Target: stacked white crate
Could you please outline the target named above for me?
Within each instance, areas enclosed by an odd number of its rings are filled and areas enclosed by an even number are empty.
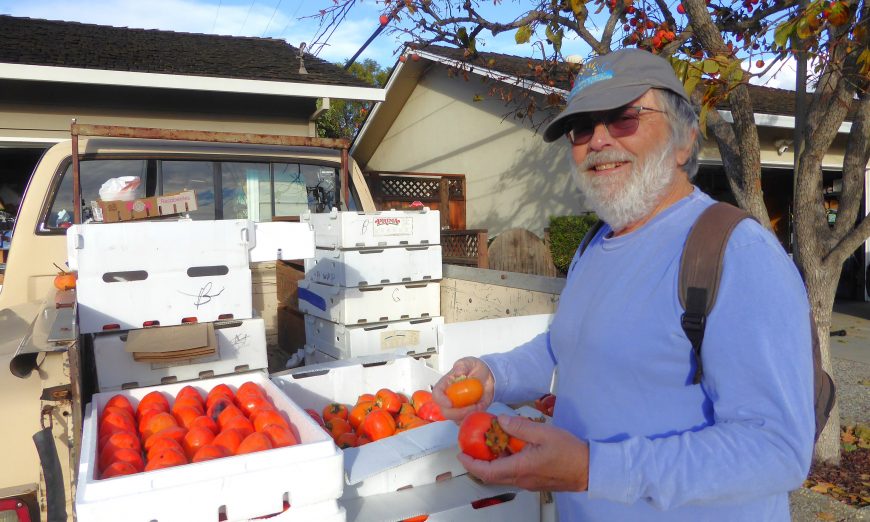
[[[291,504],[276,520],[345,520],[344,509],[336,503],[343,491],[343,454],[302,409],[286,397],[268,378],[264,319],[253,317],[250,262],[280,259],[282,255],[305,259],[314,255],[314,233],[308,225],[296,223],[256,223],[246,220],[200,221],[181,220],[75,225],[67,233],[69,265],[78,272],[77,302],[80,334],[94,333],[93,344],[100,390],[86,409],[76,500],[77,517],[84,522],[100,522],[113,520],[211,521],[222,515],[228,520],[242,520],[274,513]],[[184,385],[192,385],[204,393],[220,383],[236,388],[246,381],[257,382],[293,426],[300,445],[106,479],[96,478],[97,420],[109,398],[119,393],[135,402],[149,392],[158,391],[170,400]],[[144,334],[186,322],[213,323],[217,355],[167,363],[136,362],[124,347],[127,331],[150,327]]]
[[[418,211],[340,212],[334,209],[328,214],[304,214],[300,220],[313,226],[316,249],[314,257],[305,261],[305,278],[299,282],[299,308],[305,315],[306,343],[306,364],[392,353],[429,356],[435,354],[444,323],[440,313],[440,280],[442,276],[439,212],[424,208]]]

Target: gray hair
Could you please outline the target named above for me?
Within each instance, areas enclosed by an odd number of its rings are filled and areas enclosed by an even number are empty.
[[[682,97],[670,91],[662,89],[654,89],[663,110],[667,113],[671,134],[671,147],[675,149],[684,146],[694,137],[689,157],[684,164],[680,165],[691,181],[699,169],[699,156],[703,139],[699,127],[698,117],[692,104]]]

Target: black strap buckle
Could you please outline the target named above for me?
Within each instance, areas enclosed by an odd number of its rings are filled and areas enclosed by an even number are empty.
[[[681,317],[681,325],[684,331],[703,331],[705,327],[706,315],[703,314],[684,312]]]

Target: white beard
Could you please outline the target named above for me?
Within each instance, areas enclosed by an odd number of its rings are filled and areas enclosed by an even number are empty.
[[[636,156],[625,151],[607,150],[599,152],[590,152],[582,164],[574,164],[573,177],[576,185],[585,197],[586,204],[615,231],[619,231],[631,224],[637,222],[650,215],[663,198],[665,191],[675,178],[676,170],[670,162],[671,148],[667,143],[658,150],[653,150],[644,162],[638,164]],[[595,164],[630,161],[632,166],[629,172],[613,175],[595,175],[588,172]]]

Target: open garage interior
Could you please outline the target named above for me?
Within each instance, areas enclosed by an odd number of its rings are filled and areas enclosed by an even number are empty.
[[[0,147],[0,278],[5,268],[6,255],[10,247],[12,234],[20,202],[34,168],[37,162],[45,150],[45,147],[32,147],[28,148],[16,147]]]

